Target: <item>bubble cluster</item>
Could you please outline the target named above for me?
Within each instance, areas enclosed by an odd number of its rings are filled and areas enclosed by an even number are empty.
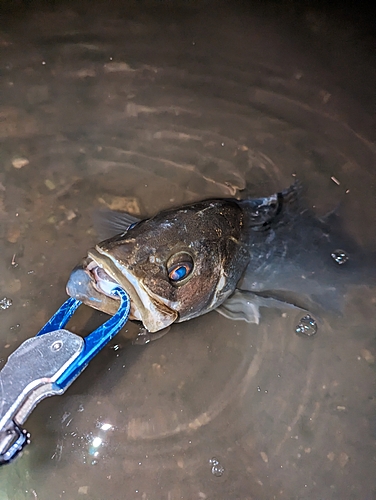
[[[219,477],[220,477],[224,474],[225,470],[225,469],[216,458],[213,458],[209,460],[209,464],[213,467],[211,467],[211,472],[214,476]]]
[[[4,297],[4,298],[0,300],[0,309],[6,310],[7,309],[12,306],[13,303],[12,300],[6,297]]]
[[[313,336],[317,333],[317,329],[318,329],[316,321],[309,315],[305,315],[307,316],[302,317],[299,322],[295,329],[296,334],[301,334],[309,337]]]
[[[349,259],[349,257],[345,251],[340,249],[337,249],[331,253],[331,256],[335,262],[339,265],[342,265],[346,263]]]

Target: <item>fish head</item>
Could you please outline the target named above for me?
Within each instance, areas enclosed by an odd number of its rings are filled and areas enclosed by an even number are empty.
[[[67,286],[68,294],[81,300],[86,304],[109,314],[114,314],[118,308],[117,298],[110,294],[115,282],[125,289],[131,300],[131,319],[139,320],[151,332],[156,332],[175,322],[185,321],[210,311],[222,303],[233,291],[247,264],[248,259],[245,242],[243,209],[234,200],[209,200],[180,208],[164,211],[155,216],[132,225],[122,233],[100,243],[90,251],[81,266],[73,272]]]

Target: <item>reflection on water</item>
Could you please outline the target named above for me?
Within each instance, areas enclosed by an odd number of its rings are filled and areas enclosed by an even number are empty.
[[[91,221],[92,207],[126,209],[137,215],[212,196],[266,195],[290,184],[293,175],[302,179],[312,206],[319,216],[339,207],[347,230],[364,248],[373,249],[376,206],[372,117],[364,101],[371,94],[375,82],[366,78],[348,82],[339,70],[354,63],[354,74],[371,75],[361,64],[371,58],[366,47],[355,48],[341,23],[328,26],[329,19],[311,11],[302,19],[302,34],[289,17],[277,22],[278,14],[203,7],[164,8],[151,3],[141,9],[121,5],[110,11],[96,5],[27,11],[25,16],[11,16],[1,25],[0,122],[1,158],[0,181],[1,252],[0,269],[1,364],[23,339],[35,334],[65,298],[64,287],[72,268],[96,240]],[[374,369],[375,295],[365,286],[352,289],[342,318],[320,317],[304,321],[302,336],[294,333],[303,320],[301,311],[265,310],[259,326],[229,321],[215,313],[173,327],[168,335],[146,346],[132,346],[129,340],[138,328],[130,323],[92,363],[64,396],[43,401],[27,422],[33,440],[21,459],[0,471],[0,499],[102,498],[156,500],[232,498],[330,499],[375,498]],[[82,307],[73,329],[88,331],[105,317]],[[332,256],[345,273],[347,254],[339,248]]]

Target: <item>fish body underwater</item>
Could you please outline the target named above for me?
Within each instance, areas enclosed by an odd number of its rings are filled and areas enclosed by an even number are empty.
[[[361,284],[366,270],[365,262],[351,238],[342,235],[335,214],[322,221],[301,203],[301,185],[295,182],[290,188],[267,197],[241,200],[231,199],[213,199],[163,211],[148,219],[140,220],[126,214],[115,213],[108,218],[111,237],[98,244],[72,273],[67,285],[67,293],[96,309],[112,315],[118,308],[117,299],[111,295],[109,282],[116,282],[128,292],[132,303],[130,319],[141,321],[149,332],[161,331],[173,323],[189,320],[215,309],[229,318],[258,323],[260,318],[260,307],[297,308],[312,312],[329,309],[339,312],[343,306],[343,297],[347,284],[356,283]],[[338,249],[344,252],[344,260],[337,259]]]

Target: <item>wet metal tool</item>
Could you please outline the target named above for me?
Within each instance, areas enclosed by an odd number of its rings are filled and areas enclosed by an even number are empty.
[[[44,326],[36,336],[23,342],[17,350],[10,355],[6,364],[0,372],[0,465],[8,463],[14,459],[30,441],[30,434],[21,427],[37,404],[46,397],[63,394],[70,385],[86,367],[91,360],[119,331],[125,324],[128,318],[130,310],[130,298],[122,288],[115,286],[111,293],[120,298],[120,305],[117,313],[101,326],[84,338],[63,329],[82,302],[72,298],[68,299]]]

